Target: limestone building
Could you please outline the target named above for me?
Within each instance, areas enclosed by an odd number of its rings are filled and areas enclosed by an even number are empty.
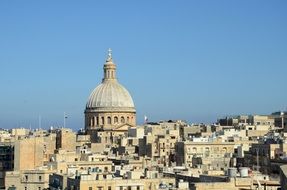
[[[56,131],[56,149],[60,149],[60,148],[67,151],[74,151],[76,148],[76,133],[74,133],[71,129],[65,128],[63,128]]]
[[[5,178],[5,189],[8,190],[20,189],[23,190],[43,190],[48,189],[49,185],[49,175],[50,175],[54,172],[53,170],[49,170],[46,166],[42,168],[34,169],[30,170],[12,171],[7,172]]]
[[[44,138],[40,137],[32,137],[30,138],[18,140],[15,142],[14,153],[14,171],[19,171],[23,170],[34,169],[37,167],[43,166],[44,162]]]
[[[104,72],[104,76],[101,83],[91,93],[86,105],[85,114],[85,128],[88,134],[94,131],[107,131],[111,132],[116,131],[127,131],[128,127],[136,125],[136,112],[135,108],[134,103],[131,96],[127,90],[117,81],[116,74],[116,66],[112,58],[111,50],[109,49],[108,56],[103,68]]]
[[[222,142],[218,141],[200,142],[187,141],[181,142],[180,141],[176,143],[176,157],[177,165],[180,166],[192,167],[195,168],[200,167],[204,173],[211,173],[210,170],[222,171],[226,170],[230,165],[230,161],[234,152],[235,142]]]

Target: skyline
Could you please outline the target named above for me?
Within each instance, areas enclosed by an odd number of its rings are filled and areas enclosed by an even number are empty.
[[[103,65],[107,56],[107,49],[112,47],[114,60],[117,65],[117,74],[119,82],[127,88],[135,102],[138,124],[142,123],[146,114],[150,121],[180,119],[196,123],[202,122],[206,123],[215,122],[218,117],[241,114],[269,114],[275,111],[286,109],[287,105],[286,87],[287,33],[286,12],[287,2],[283,1],[272,2],[266,1],[237,1],[220,3],[212,1],[198,2],[185,1],[181,4],[172,1],[156,2],[137,2],[129,1],[125,4],[117,1],[110,1],[109,3],[88,1],[82,4],[74,1],[24,2],[13,3],[2,1],[0,5],[0,53],[1,74],[0,127],[4,128],[38,126],[38,119],[41,115],[43,128],[63,125],[63,112],[68,113],[67,126],[74,129],[84,128],[84,111],[86,102],[93,89],[101,82],[103,75]]]

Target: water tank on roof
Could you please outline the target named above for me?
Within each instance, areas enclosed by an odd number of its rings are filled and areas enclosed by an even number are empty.
[[[239,169],[240,177],[248,177],[248,172],[249,168],[245,167],[240,167]]]
[[[236,177],[237,173],[237,168],[228,168],[228,177]]]

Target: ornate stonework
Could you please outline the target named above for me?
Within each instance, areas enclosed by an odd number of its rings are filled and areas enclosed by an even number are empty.
[[[87,102],[85,112],[85,128],[87,132],[97,130],[102,130],[107,131],[121,129],[121,126],[129,125],[130,126],[136,126],[136,112],[134,104],[132,98],[127,90],[117,81],[116,76],[116,66],[113,61],[112,56],[110,48],[109,50],[108,57],[104,66],[104,76],[101,84],[96,87],[92,92]]]

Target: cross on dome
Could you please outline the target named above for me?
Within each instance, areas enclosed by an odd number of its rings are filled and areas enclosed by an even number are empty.
[[[112,49],[110,47],[108,50],[108,56],[107,61],[113,60],[112,59]]]

